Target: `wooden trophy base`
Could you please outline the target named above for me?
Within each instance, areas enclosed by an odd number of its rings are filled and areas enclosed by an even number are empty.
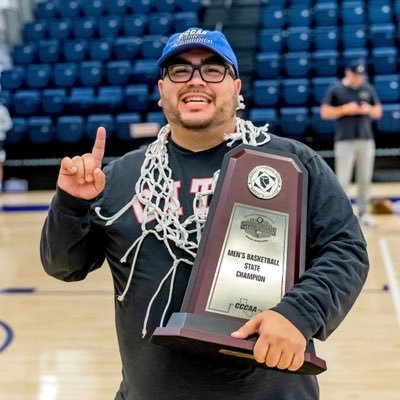
[[[220,318],[207,315],[180,312],[178,313],[173,313],[166,327],[157,327],[152,336],[151,342],[180,351],[187,351],[199,353],[208,356],[218,356],[219,359],[224,358],[234,359],[240,363],[287,373],[317,375],[326,370],[326,362],[315,355],[313,342],[309,342],[305,354],[305,360],[303,365],[299,370],[295,371],[281,370],[277,368],[270,368],[263,364],[257,362],[253,356],[253,348],[257,337],[246,339],[239,339],[231,337],[230,333],[236,331],[243,323],[243,321],[237,320]]]

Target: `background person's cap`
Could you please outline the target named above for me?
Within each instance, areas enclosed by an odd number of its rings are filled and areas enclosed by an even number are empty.
[[[350,64],[346,67],[354,73],[362,75],[366,74],[366,68],[365,63],[361,60],[357,60],[349,63]]]
[[[215,53],[227,62],[233,66],[238,77],[239,74],[238,63],[235,55],[229,43],[223,33],[216,31],[203,30],[202,28],[193,27],[181,33],[174,33],[169,39],[164,48],[161,56],[156,63],[161,69],[165,66],[168,59],[175,55],[194,48],[205,48]]]

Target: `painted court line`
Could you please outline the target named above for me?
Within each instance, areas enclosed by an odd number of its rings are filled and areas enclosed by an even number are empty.
[[[392,296],[396,312],[398,324],[400,325],[400,290],[398,281],[396,276],[396,272],[392,261],[388,247],[387,242],[384,238],[380,238],[380,247],[383,258],[384,264],[388,278],[389,286]]]

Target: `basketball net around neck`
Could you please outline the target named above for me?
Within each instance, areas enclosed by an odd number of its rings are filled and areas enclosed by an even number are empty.
[[[170,166],[167,145],[171,131],[168,123],[159,132],[156,140],[148,146],[141,169],[141,174],[135,186],[135,194],[130,202],[123,207],[114,215],[110,217],[101,216],[101,207],[96,207],[95,211],[99,218],[106,221],[106,226],[110,225],[128,210],[134,204],[140,203],[143,207],[143,219],[141,225],[142,233],[127,250],[119,262],[125,263],[129,255],[134,251],[130,272],[125,289],[116,299],[123,301],[129,289],[140,248],[145,238],[151,234],[164,244],[173,261],[171,267],[163,278],[148,305],[142,332],[143,338],[147,333],[147,323],[152,305],[166,281],[170,279],[169,295],[160,322],[162,327],[172,298],[175,275],[180,263],[193,265],[208,212],[203,197],[213,195],[219,174],[219,170],[214,173],[212,186],[210,192],[196,193],[193,202],[193,214],[180,222],[180,203],[175,193],[175,187]],[[236,132],[224,135],[225,144],[230,147],[237,141],[254,146],[258,146],[269,142],[268,124],[261,127],[255,127],[252,122],[236,117]],[[185,256],[180,258],[174,254],[173,246],[183,250]],[[152,222],[152,228],[148,227],[149,222]]]

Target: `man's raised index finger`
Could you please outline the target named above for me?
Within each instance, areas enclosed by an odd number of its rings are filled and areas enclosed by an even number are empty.
[[[101,167],[101,165],[104,155],[105,151],[106,135],[106,131],[104,127],[99,127],[97,131],[96,136],[95,142],[92,150],[92,154],[95,160],[100,163],[99,167]]]

